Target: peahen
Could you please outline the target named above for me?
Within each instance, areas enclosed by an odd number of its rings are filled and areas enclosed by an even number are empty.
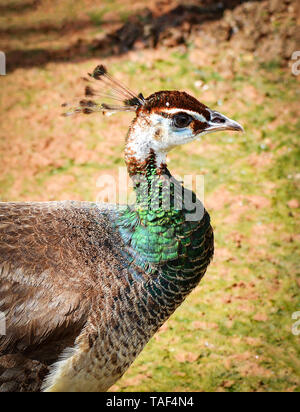
[[[205,134],[221,130],[243,130],[238,123],[209,108],[185,92],[173,91],[161,91],[144,98],[142,94],[136,95],[110,76],[101,64],[86,78],[85,95],[77,107],[68,109],[66,114],[125,111],[136,112],[126,139],[125,157],[128,172],[134,183],[136,202],[134,207],[71,201],[35,203],[0,203],[0,309],[6,320],[6,334],[0,337],[0,391],[105,391],[121,377],[152,336],[181,303],[202,278],[213,255],[213,233],[208,213],[193,193],[183,188],[181,183],[172,178],[166,164],[166,155],[173,147],[193,141]],[[123,102],[115,105],[95,103],[95,98],[104,96],[93,84],[109,86],[114,90],[111,97]]]

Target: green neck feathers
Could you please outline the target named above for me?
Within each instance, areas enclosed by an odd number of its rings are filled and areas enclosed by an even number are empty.
[[[149,263],[153,265],[161,264],[182,258],[187,255],[187,248],[191,243],[192,235],[199,225],[199,221],[190,220],[186,217],[194,210],[188,210],[185,204],[186,196],[195,207],[202,208],[201,218],[203,214],[203,205],[196,198],[195,194],[184,189],[181,184],[171,177],[165,164],[157,168],[155,154],[152,152],[144,163],[135,162],[134,167],[131,162],[128,166],[129,172],[133,180],[136,193],[136,204],[121,211],[118,223],[121,234],[124,240],[131,248],[138,257],[139,264],[145,265]]]

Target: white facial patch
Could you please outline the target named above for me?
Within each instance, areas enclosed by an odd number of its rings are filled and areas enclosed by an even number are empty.
[[[152,149],[155,153],[158,168],[161,164],[166,163],[167,145],[162,143],[167,138],[169,126],[168,124],[168,119],[164,118],[161,116],[154,114],[147,119],[139,118],[137,122],[133,125],[130,133],[125,151],[129,153],[129,156],[133,156],[137,161],[144,162],[150,154]]]
[[[135,159],[142,162],[146,160],[152,150],[156,153],[158,166],[161,164],[166,162],[166,153],[176,146],[193,141],[196,137],[190,127],[182,128],[176,128],[173,124],[173,120],[168,117],[164,117],[160,114],[152,113],[147,119],[140,117],[132,127],[127,144],[126,151],[135,157]],[[190,115],[195,116],[194,111]],[[177,108],[176,112],[181,112]]]
[[[167,114],[185,113],[191,116],[196,120],[203,122],[207,122],[207,119],[202,115],[197,112],[191,110],[175,108],[167,109],[169,108],[165,108],[160,111]]]
[[[174,125],[172,117],[168,117],[158,113],[152,113],[146,117],[140,116],[133,125],[128,140],[126,148],[129,157],[132,156],[138,161],[142,162],[146,160],[152,150],[155,152],[158,166],[161,164],[166,162],[166,154],[173,148],[177,146],[191,142],[198,138],[192,129],[189,125],[181,128]],[[160,113],[165,113],[171,115],[178,113],[185,113],[198,121],[208,123],[205,117],[197,112],[191,110],[175,108],[162,108]]]

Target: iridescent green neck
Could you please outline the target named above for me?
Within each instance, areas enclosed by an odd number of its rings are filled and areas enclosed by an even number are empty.
[[[158,166],[155,153],[152,150],[144,162],[137,162],[133,165],[129,163],[128,166],[129,173],[134,185],[134,189],[136,194],[136,202],[135,207],[141,218],[153,213],[155,211],[160,214],[162,208],[167,207],[165,200],[170,198],[171,194],[168,185],[171,176],[165,163]]]
[[[152,152],[145,163],[135,163],[134,169],[132,162],[128,167],[130,175],[133,180],[136,193],[136,203],[133,207],[129,207],[120,213],[119,224],[121,234],[126,243],[147,262],[155,264],[160,264],[175,259],[179,258],[179,245],[186,229],[190,231],[195,222],[186,222],[186,210],[182,202],[183,196],[183,186],[178,182],[173,180],[166,166],[157,168],[155,153]]]

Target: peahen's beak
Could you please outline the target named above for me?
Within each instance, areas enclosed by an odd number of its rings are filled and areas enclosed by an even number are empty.
[[[211,111],[211,120],[208,122],[209,124],[206,130],[207,133],[224,130],[239,131],[244,132],[244,130],[242,126],[237,122],[216,111]]]

